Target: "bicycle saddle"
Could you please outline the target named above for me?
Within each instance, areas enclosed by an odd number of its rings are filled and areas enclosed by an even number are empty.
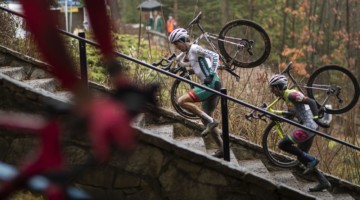
[[[199,12],[199,13],[189,24],[190,27],[192,24],[196,24],[199,23],[200,19],[201,21],[202,12]]]

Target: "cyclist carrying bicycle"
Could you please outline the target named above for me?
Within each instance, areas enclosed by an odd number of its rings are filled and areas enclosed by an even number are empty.
[[[270,110],[273,112],[280,115],[296,117],[301,124],[312,129],[317,130],[318,128],[318,124],[323,123],[318,120],[318,111],[316,102],[299,91],[287,88],[288,80],[283,74],[277,74],[270,79],[269,84],[271,91],[275,96],[279,97],[285,101],[288,107],[288,111]],[[318,159],[308,153],[312,145],[315,133],[298,128],[289,134],[280,141],[278,145],[280,149],[296,156],[300,162],[306,166],[304,174],[308,174],[310,172],[314,172],[319,182],[315,187],[309,189],[310,192],[322,191],[323,189],[327,189],[331,187],[330,182],[326,178],[316,167],[320,163]],[[297,143],[297,147],[293,145]]]
[[[183,52],[177,57],[178,65],[184,67],[189,66],[193,69],[195,74],[201,81],[203,85],[212,89],[220,90],[221,86],[221,83],[216,71],[219,65],[219,55],[212,51],[205,49],[198,45],[190,42],[188,31],[182,28],[177,28],[169,34],[169,41],[178,49]],[[221,158],[223,155],[222,147],[221,130],[217,128],[218,124],[217,120],[211,117],[215,109],[219,99],[219,97],[213,93],[198,87],[196,87],[180,97],[179,96],[178,103],[179,105],[187,110],[200,117],[203,123],[206,127],[204,131],[200,134],[204,137],[211,133],[216,143],[220,147],[218,151],[213,154],[213,156]],[[202,102],[201,110],[195,103],[197,102]]]

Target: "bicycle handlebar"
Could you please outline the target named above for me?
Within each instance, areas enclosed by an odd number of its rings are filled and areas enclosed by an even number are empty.
[[[265,121],[267,120],[263,119],[264,116],[271,119],[274,118],[268,115],[265,114],[267,113],[263,113],[257,114],[257,111],[255,109],[253,110],[249,113],[245,115],[245,118],[250,121],[251,121],[252,117],[254,119],[260,119]],[[266,110],[268,112],[276,114],[269,108],[271,108],[281,99],[279,98],[278,98],[274,101],[269,105],[268,105],[265,103],[264,103],[259,107],[262,109]]]
[[[172,54],[172,55],[166,58],[162,58],[159,62],[153,63],[152,64],[152,65],[157,67],[158,65],[162,66],[161,69],[166,70],[170,72],[175,74],[180,71],[186,72],[188,70],[184,67],[179,66],[175,68],[171,68],[171,66],[173,63],[173,59],[177,57],[175,53]]]
[[[257,113],[257,111],[255,110],[253,110],[251,111],[247,114],[246,113],[245,117],[248,121],[252,121],[252,119],[259,119],[265,121],[267,120],[263,119],[264,116],[269,117],[264,113]],[[262,109],[266,109],[268,107],[266,103],[264,103],[260,106]]]
[[[176,56],[176,55],[174,52],[172,55],[167,58],[162,58],[159,62],[153,63],[151,64],[156,67],[160,65],[161,67],[162,65],[162,69],[165,70],[169,71],[172,64],[172,58],[173,60]]]

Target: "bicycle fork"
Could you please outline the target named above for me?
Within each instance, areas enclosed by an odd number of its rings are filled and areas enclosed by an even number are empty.
[[[278,121],[275,121],[276,132],[281,140],[284,138],[284,134],[280,124],[282,123]]]

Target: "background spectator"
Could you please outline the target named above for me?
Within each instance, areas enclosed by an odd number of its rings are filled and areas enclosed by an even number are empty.
[[[175,28],[176,30],[176,20],[172,17],[171,13],[168,17],[167,24],[167,28],[166,26],[167,30],[167,34],[169,35]]]
[[[153,11],[154,22],[153,25],[152,30],[155,31],[162,33],[166,32],[165,31],[164,21],[162,17],[157,11]]]

